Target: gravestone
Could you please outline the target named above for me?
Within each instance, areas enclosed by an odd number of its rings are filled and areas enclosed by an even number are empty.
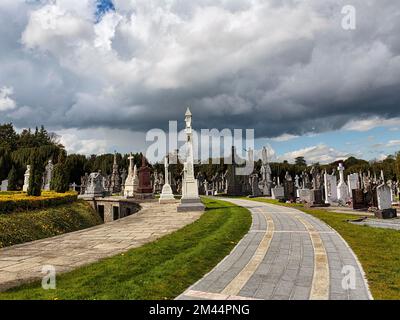
[[[29,187],[29,183],[31,171],[31,166],[29,165],[27,165],[27,169],[24,175],[24,180],[23,191],[26,192],[27,192],[27,191]]]
[[[79,197],[85,198],[90,197],[103,197],[105,194],[105,190],[103,184],[103,177],[100,172],[94,172],[96,173],[91,173],[88,177],[88,184],[85,190],[85,195]]]
[[[252,191],[251,194],[252,197],[258,197],[262,195],[262,193],[260,189],[259,190],[259,186],[258,175],[256,174],[251,174],[249,177],[251,188]]]
[[[348,182],[349,194],[352,195],[352,190],[359,189],[360,189],[360,180],[359,175],[358,173],[348,174]]]
[[[137,171],[136,164],[134,167],[133,158],[134,160],[132,153],[128,158],[129,161],[128,174],[125,181],[124,190],[124,197],[129,198],[134,197],[135,192],[137,188],[138,183],[137,178]]]
[[[161,196],[160,194],[159,202],[160,204],[167,203],[175,202],[175,200],[172,189],[169,183],[169,159],[167,155],[165,158],[164,164],[165,170],[165,183],[162,189]]]
[[[305,189],[303,188],[298,190],[298,195],[299,199],[301,202],[310,203],[312,202],[311,191],[310,189]]]
[[[142,164],[138,171],[139,184],[136,193],[135,191],[135,196],[136,198],[145,199],[149,199],[154,198],[153,189],[152,185],[151,184],[151,169],[148,167],[146,158],[142,155]]]
[[[4,180],[1,182],[0,191],[6,192],[4,191],[8,191],[8,180]]]
[[[391,195],[391,188],[384,183],[377,187],[377,192],[378,210],[374,213],[377,218],[385,219],[389,219],[397,217],[397,213],[396,209],[392,208]]]
[[[280,179],[278,175],[277,182],[277,186],[271,189],[272,197],[273,199],[282,200],[284,199],[285,195],[285,191],[283,186],[281,186],[280,181]]]
[[[340,181],[337,187],[337,189],[338,201],[342,203],[342,204],[346,204],[349,200],[350,196],[349,195],[349,191],[348,187],[345,182],[344,177],[344,171],[345,169],[342,163],[340,163],[338,168],[340,176]]]
[[[261,191],[264,196],[271,196],[272,182],[271,176],[272,172],[271,168],[268,161],[268,151],[266,147],[263,147],[262,154],[262,164],[260,174],[261,172],[261,180],[259,183],[259,187]]]
[[[327,204],[331,204],[338,201],[337,193],[337,184],[336,175],[334,171],[332,175],[328,174],[325,170],[324,176],[324,180],[325,198],[325,203]]]
[[[352,204],[353,210],[358,210],[367,209],[368,207],[368,202],[366,197],[366,193],[361,189],[353,189],[352,192]]]
[[[295,201],[296,197],[295,186],[295,184],[292,178],[288,172],[287,172],[285,176],[285,180],[283,185],[284,189],[284,199],[291,201]]]
[[[116,153],[114,153],[114,157],[113,166],[110,182],[110,193],[112,194],[121,192],[121,178],[119,174],[119,168],[117,162],[117,158]]]
[[[188,107],[185,116],[185,122],[186,126],[185,130],[186,134],[186,160],[184,164],[184,168],[182,184],[182,194],[181,203],[177,209],[178,212],[195,211],[204,211],[205,207],[202,203],[199,196],[198,187],[198,183],[194,175],[194,166],[193,143],[192,120],[192,115]]]

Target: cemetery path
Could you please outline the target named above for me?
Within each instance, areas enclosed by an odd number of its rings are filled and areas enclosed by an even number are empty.
[[[362,268],[354,254],[347,244],[337,232],[321,221],[297,209],[247,200],[231,199],[222,199],[249,209],[252,214],[253,222],[250,231],[224,260],[208,274],[182,294],[178,299],[194,300],[211,299],[236,300],[240,299],[291,300],[361,300],[372,299]]]
[[[42,267],[49,265],[54,266],[57,272],[66,272],[81,266],[93,263],[101,259],[119,254],[153,241],[163,236],[173,232],[195,221],[201,216],[202,212],[186,212],[182,214],[177,214],[177,204],[166,204],[160,205],[156,202],[141,203],[142,209],[136,214],[116,221],[91,228],[54,237],[0,249],[0,292],[26,282],[42,279]]]

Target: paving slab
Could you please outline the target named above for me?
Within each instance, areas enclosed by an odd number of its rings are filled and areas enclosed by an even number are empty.
[[[372,299],[362,268],[357,258],[345,241],[338,233],[322,221],[297,209],[247,200],[227,198],[223,200],[245,207],[252,213],[253,223],[248,233],[225,259],[208,274],[182,294],[176,299],[195,299],[200,297],[209,299],[227,297],[238,299],[291,300],[344,300],[365,300]],[[354,282],[348,282],[349,269]]]
[[[80,266],[87,265],[108,257],[114,256],[133,248],[139,247],[184,227],[201,217],[202,212],[193,212],[177,213],[177,204],[165,204],[161,205],[154,201],[141,203],[142,208],[138,213],[116,221],[91,228],[49,238],[0,249],[0,292],[29,281],[40,280],[44,276],[41,272],[43,266],[54,265],[57,273],[70,271]]]

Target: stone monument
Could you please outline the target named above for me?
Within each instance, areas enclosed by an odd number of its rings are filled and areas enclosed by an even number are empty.
[[[266,147],[263,147],[262,154],[262,159],[261,174],[262,178],[260,182],[259,186],[263,195],[266,196],[271,196],[272,182],[271,176],[272,172],[271,168],[268,161],[268,151]]]
[[[47,165],[46,165],[44,174],[43,179],[43,184],[44,188],[42,188],[46,191],[49,191],[51,187],[50,187],[53,174],[54,166],[52,162],[52,160],[49,160]]]
[[[100,172],[93,172],[95,173],[91,173],[88,177],[88,182],[87,186],[85,190],[85,194],[78,197],[84,198],[88,198],[88,197],[92,198],[97,197],[103,197],[105,194],[105,190],[103,184],[103,177]]]
[[[205,207],[202,203],[199,196],[198,189],[198,183],[194,175],[194,165],[193,144],[192,121],[192,115],[188,107],[185,116],[186,129],[185,129],[187,138],[186,143],[186,160],[184,164],[184,171],[182,185],[182,193],[181,204],[177,207],[178,212],[191,211],[204,211]]]
[[[337,188],[338,201],[342,203],[342,204],[346,204],[349,200],[350,196],[349,195],[349,191],[348,187],[345,182],[344,176],[344,172],[345,168],[344,169],[343,163],[340,163],[338,168],[340,176],[340,180],[338,185]]]
[[[392,208],[391,190],[389,186],[388,187],[384,181],[383,182],[383,183],[377,187],[376,192],[377,192],[378,210],[374,213],[377,218],[385,219],[389,219],[397,217],[397,210],[394,208]]]
[[[2,192],[8,191],[8,186],[9,182],[8,180],[4,180],[1,182],[0,191],[4,191]]]
[[[113,166],[110,182],[110,193],[112,194],[121,192],[121,179],[119,173],[119,168],[117,162],[117,157],[116,153],[114,153],[114,157]]]
[[[160,204],[167,203],[175,202],[175,199],[173,194],[172,189],[169,182],[169,169],[168,171],[169,165],[169,159],[167,155],[165,158],[164,164],[165,168],[165,183],[162,189],[162,192],[160,196],[159,201]]]
[[[31,171],[31,166],[29,165],[27,165],[27,169],[24,175],[24,180],[23,191],[26,192],[27,192],[27,191],[29,187],[29,183]]]
[[[141,166],[138,171],[138,177],[139,183],[137,189],[137,191],[135,191],[135,198],[144,199],[153,199],[154,197],[153,188],[151,184],[151,169],[149,168],[147,160],[143,154],[142,157],[142,162]]]
[[[134,158],[132,154],[128,157],[129,162],[128,173],[128,174],[125,181],[124,190],[124,197],[129,198],[134,197],[135,190],[137,185],[137,181],[136,176],[137,174],[136,169],[136,165],[134,166],[133,160]]]

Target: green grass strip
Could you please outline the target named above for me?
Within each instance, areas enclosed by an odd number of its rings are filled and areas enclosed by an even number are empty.
[[[173,299],[208,272],[222,260],[248,231],[251,224],[251,215],[248,210],[222,201],[203,198],[207,210],[199,220],[179,230],[156,241],[124,253],[75,270],[57,277],[57,290],[42,290],[40,283],[24,285],[0,294],[0,299],[158,299]]]

